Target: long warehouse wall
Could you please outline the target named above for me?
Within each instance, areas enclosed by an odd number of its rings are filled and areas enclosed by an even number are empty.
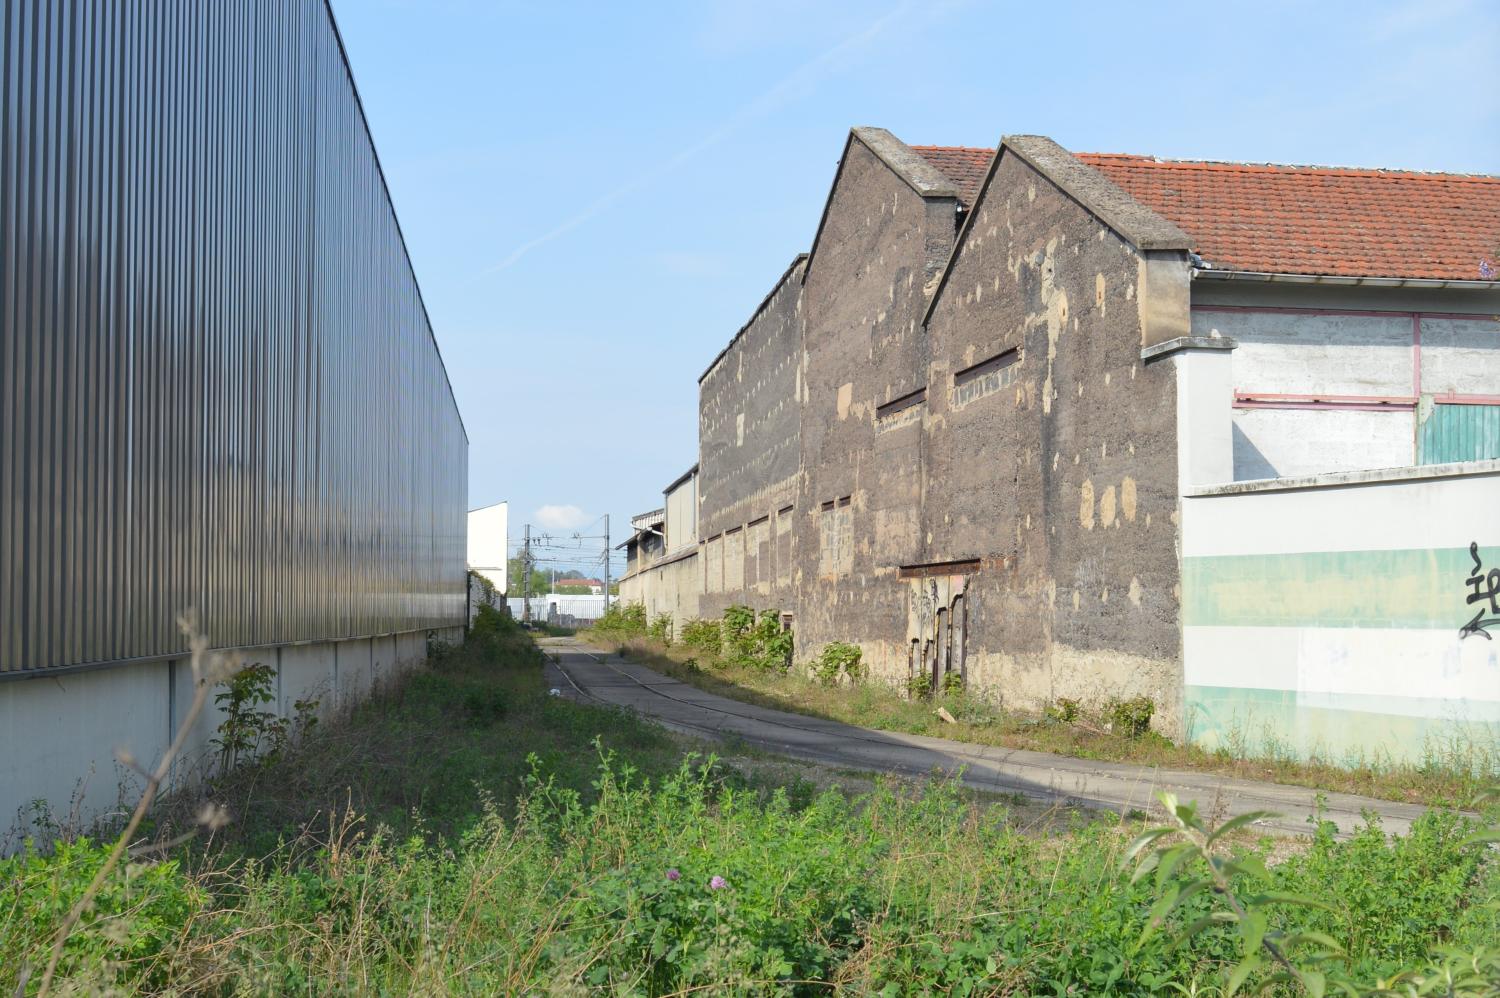
[[[330,11],[320,0],[130,3],[81,0],[0,0],[0,675],[166,658],[186,648],[174,617],[193,607],[216,647],[268,646],[452,627],[464,621],[466,439]]]

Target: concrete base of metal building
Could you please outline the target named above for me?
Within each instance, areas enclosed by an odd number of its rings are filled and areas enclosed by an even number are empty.
[[[189,662],[184,658],[33,677],[0,683],[0,856],[16,850],[28,836],[47,840],[60,832],[79,832],[135,806],[144,780],[120,759],[133,759],[140,768],[153,769],[183,722],[193,702],[193,677]],[[426,661],[428,641],[462,642],[463,630],[457,627],[256,649],[243,653],[245,663],[263,663],[275,669],[274,703],[263,706],[288,719],[297,716],[297,701],[317,700],[317,716],[328,718],[369,696],[372,690]],[[190,785],[213,769],[214,745],[223,714],[210,697],[189,735],[173,777],[177,788]]]

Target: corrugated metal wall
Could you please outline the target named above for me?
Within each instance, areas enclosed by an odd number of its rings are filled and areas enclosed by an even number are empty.
[[[195,607],[216,645],[238,646],[364,635],[463,623],[467,443],[329,11],[321,0],[70,0],[0,0],[0,673],[163,655],[183,649],[173,617]]]
[[[1419,464],[1435,464],[1500,458],[1500,406],[1476,404],[1437,404],[1421,424],[1419,438]]]

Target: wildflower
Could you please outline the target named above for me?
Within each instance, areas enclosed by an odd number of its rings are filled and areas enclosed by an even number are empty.
[[[679,870],[675,868],[669,868],[666,872],[666,878],[670,881],[675,881],[679,880],[681,875]]]
[[[709,885],[712,890],[720,890],[728,887],[727,881],[721,876],[716,875],[711,878]]]

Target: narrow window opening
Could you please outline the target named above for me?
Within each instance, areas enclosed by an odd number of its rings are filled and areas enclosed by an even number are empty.
[[[954,378],[954,387],[959,387],[989,374],[1010,366],[1018,361],[1020,356],[1018,348],[1011,348],[998,354],[955,373]]]
[[[924,387],[885,403],[876,409],[876,419],[885,419],[903,412],[925,402],[926,396],[926,388]]]

